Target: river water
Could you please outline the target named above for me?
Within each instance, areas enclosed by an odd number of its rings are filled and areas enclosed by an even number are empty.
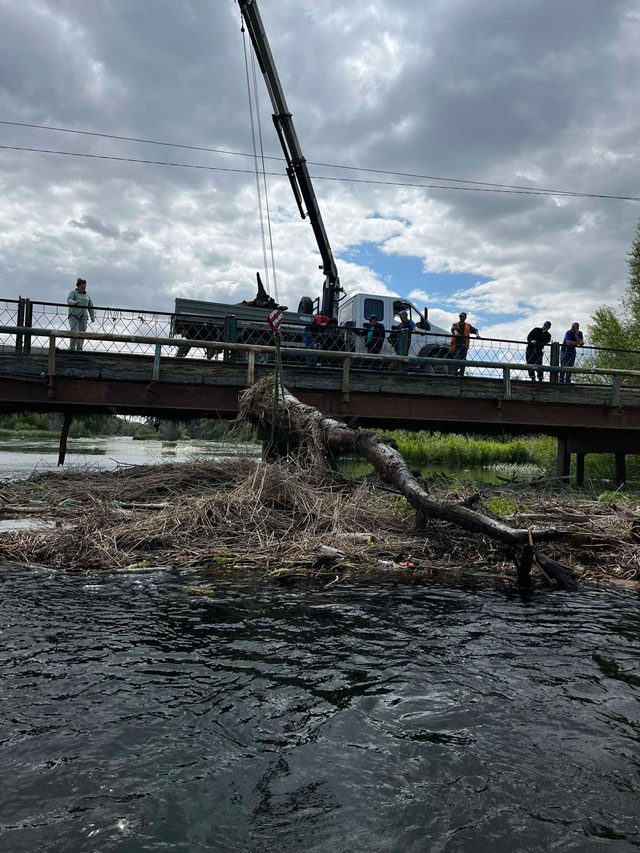
[[[159,569],[130,572],[62,574],[45,569],[0,575],[1,681],[0,744],[4,782],[0,806],[0,850],[16,853],[39,851],[328,851],[456,851],[630,851],[640,849],[640,618],[637,598],[613,592],[572,595],[429,587],[333,588],[323,592],[289,590],[201,573]]]
[[[150,464],[170,462],[182,462],[204,457],[228,457],[240,454],[260,456],[260,445],[255,444],[206,440],[181,440],[177,442],[135,441],[128,436],[102,437],[69,439],[65,465],[66,470],[72,466],[90,466],[99,469],[113,469],[119,464]],[[58,453],[58,439],[0,439],[0,478],[26,477],[35,472],[61,470],[57,468]],[[500,483],[502,478],[533,479],[542,474],[542,470],[532,465],[501,465],[474,468],[466,467],[454,469],[446,465],[417,465],[425,476],[436,473],[454,474],[460,478],[488,483]],[[363,460],[343,459],[341,468],[347,476],[362,476],[374,470]]]
[[[189,441],[169,442],[133,440],[122,435],[103,438],[97,437],[69,439],[64,467],[77,466],[90,466],[99,469],[113,469],[119,464],[151,464],[169,462],[182,462],[207,456],[223,457],[243,453],[259,455],[260,449],[257,444],[227,443],[219,441]],[[0,439],[0,476],[4,478],[27,477],[33,472],[57,470],[58,450],[58,439]]]

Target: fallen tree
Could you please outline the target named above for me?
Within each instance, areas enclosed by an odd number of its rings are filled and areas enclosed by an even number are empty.
[[[391,485],[415,508],[419,519],[437,519],[454,524],[472,533],[479,534],[520,550],[529,544],[559,541],[567,536],[567,531],[554,527],[517,529],[471,508],[468,500],[459,502],[434,498],[421,484],[398,451],[371,431],[351,428],[299,400],[285,388],[280,388],[274,396],[275,383],[273,377],[266,377],[242,393],[240,399],[240,417],[262,426],[264,433],[270,426],[275,434],[285,435],[288,441],[296,444],[302,453],[330,462],[337,455],[352,454],[365,458],[372,464],[382,480]],[[563,589],[573,587],[561,571],[553,577]],[[545,568],[547,574],[554,572],[548,563]]]

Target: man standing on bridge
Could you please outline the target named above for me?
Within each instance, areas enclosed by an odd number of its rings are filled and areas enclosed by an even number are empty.
[[[91,298],[86,291],[86,280],[78,277],[75,289],[71,291],[67,299],[69,326],[71,332],[86,332],[89,317],[92,323],[95,319],[94,305]],[[70,351],[82,351],[84,340],[79,338],[72,338],[70,341]]]
[[[449,358],[456,360],[466,360],[470,344],[470,335],[480,338],[478,330],[467,322],[467,315],[464,311],[459,314],[459,322],[452,324]],[[466,366],[462,365],[454,369],[455,375],[460,376],[464,376]]]
[[[579,329],[579,323],[574,322],[571,327],[565,334],[561,349],[561,367],[573,367],[576,359],[577,347],[584,347],[584,341],[583,333]],[[572,375],[568,372],[559,372],[559,384],[570,384],[572,380]]]
[[[543,360],[543,347],[551,342],[551,336],[549,332],[551,325],[550,321],[546,321],[542,326],[533,328],[527,337],[526,362],[530,365],[541,365]],[[530,380],[536,381],[536,373],[538,381],[543,382],[543,372],[540,370],[528,369]]]

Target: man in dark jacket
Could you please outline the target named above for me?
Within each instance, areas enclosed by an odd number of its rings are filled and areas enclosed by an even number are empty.
[[[365,335],[365,345],[369,354],[379,354],[383,345],[385,337],[385,329],[383,324],[379,321],[375,315],[371,315],[368,323],[364,323]]]
[[[543,347],[551,342],[551,336],[549,331],[551,324],[548,320],[540,327],[534,327],[527,337],[526,362],[530,365],[541,365],[543,360]],[[530,380],[536,381],[536,376],[539,382],[543,382],[543,372],[540,370],[528,369]]]

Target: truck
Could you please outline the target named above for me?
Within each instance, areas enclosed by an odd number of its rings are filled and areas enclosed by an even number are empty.
[[[412,302],[391,296],[357,293],[347,298],[341,286],[337,268],[307,165],[286,100],[256,0],[238,0],[241,15],[249,35],[272,105],[274,126],[285,157],[286,171],[301,218],[309,218],[322,262],[321,266],[324,276],[321,298],[314,300],[307,296],[301,298],[297,312],[286,312],[281,329],[285,347],[309,347],[308,329],[316,312],[328,318],[332,326],[345,330],[342,337],[346,350],[364,351],[365,336],[358,333],[374,314],[391,334],[386,337],[383,351],[425,357],[444,358],[448,352],[447,331],[429,323],[426,307],[422,313]],[[171,333],[194,340],[211,341],[235,341],[247,343],[270,343],[267,315],[271,307],[258,277],[258,295],[253,303],[230,304],[176,299]],[[415,331],[408,335],[393,337],[393,326],[399,322],[398,313],[405,309],[416,325]],[[189,347],[185,345],[178,348],[178,356],[186,356]],[[214,355],[213,348],[209,348],[207,355]]]

